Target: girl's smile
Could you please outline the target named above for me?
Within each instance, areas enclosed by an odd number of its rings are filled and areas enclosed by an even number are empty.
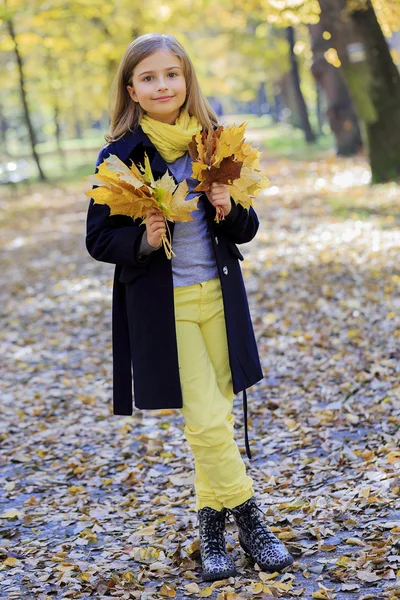
[[[131,79],[132,85],[126,87],[133,101],[138,102],[143,110],[152,118],[170,124],[174,124],[186,99],[186,82],[183,71],[183,65],[180,58],[168,50],[158,50],[144,59],[134,68]]]

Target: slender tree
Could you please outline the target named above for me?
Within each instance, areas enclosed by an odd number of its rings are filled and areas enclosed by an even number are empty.
[[[11,16],[8,16],[6,21],[8,32],[13,42],[13,46],[17,64],[18,65],[19,81],[20,91],[25,120],[28,131],[33,157],[38,169],[39,175],[41,181],[47,181],[41,166],[39,156],[36,150],[36,137],[31,118],[27,98],[25,82],[24,67],[23,60],[17,43],[13,21]]]
[[[306,141],[310,143],[315,141],[315,135],[310,124],[307,107],[301,88],[299,71],[296,56],[294,52],[295,38],[294,28],[290,26],[286,28],[289,51],[291,70],[291,76],[300,118],[301,122],[301,126],[304,132]]]

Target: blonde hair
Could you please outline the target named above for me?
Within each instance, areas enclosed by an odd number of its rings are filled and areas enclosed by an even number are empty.
[[[139,125],[144,112],[139,103],[133,101],[128,92],[127,85],[132,86],[132,78],[135,67],[148,56],[159,50],[166,49],[182,59],[184,76],[186,83],[186,99],[181,109],[186,109],[191,116],[195,116],[199,121],[204,129],[211,129],[214,125],[218,125],[218,117],[201,91],[192,61],[186,51],[176,38],[167,34],[149,33],[139,36],[129,44],[119,65],[117,72],[110,89],[109,115],[111,120],[108,133],[104,136],[107,143],[117,141],[128,131],[134,131]]]

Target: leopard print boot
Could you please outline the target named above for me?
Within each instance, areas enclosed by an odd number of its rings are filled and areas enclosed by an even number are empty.
[[[269,529],[260,514],[261,510],[257,505],[254,496],[238,506],[228,510],[233,516],[238,527],[239,533],[239,542],[244,551],[256,562],[262,570],[271,572],[278,571],[292,564],[294,559],[283,544]]]
[[[200,552],[203,570],[201,576],[203,580],[210,581],[228,578],[237,574],[234,562],[228,554],[226,549],[224,532],[225,528],[226,510],[224,507],[221,512],[209,507],[204,507],[198,511],[200,544]]]

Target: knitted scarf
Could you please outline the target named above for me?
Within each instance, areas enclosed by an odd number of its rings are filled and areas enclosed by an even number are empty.
[[[172,162],[183,155],[187,151],[187,147],[193,136],[202,130],[202,126],[195,116],[190,116],[186,110],[182,110],[179,116],[173,125],[156,120],[144,114],[140,122],[142,128],[160,153],[163,159],[168,162]]]

